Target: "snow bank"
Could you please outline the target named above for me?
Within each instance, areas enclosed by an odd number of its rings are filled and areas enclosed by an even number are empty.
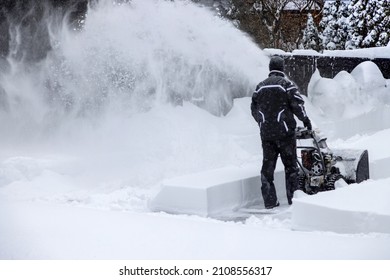
[[[361,63],[357,66],[355,68],[351,73],[351,74],[356,81],[359,86],[361,90],[366,90],[366,92],[370,93],[369,90],[374,89],[380,89],[386,87],[386,81],[383,76],[381,72],[376,64],[370,61],[366,61]]]
[[[390,196],[390,179],[386,179],[376,182],[368,181],[357,184],[353,184],[333,191],[320,193],[314,196],[306,196],[294,199],[292,215],[292,229],[299,230],[304,230],[329,231],[341,233],[354,233],[358,232],[365,233],[375,232],[390,233],[390,206],[388,199]]]
[[[387,84],[388,82],[383,76],[378,67],[373,62],[367,61],[358,65],[350,74],[344,71],[341,72],[332,79],[322,78],[317,70],[313,75],[308,86],[309,98],[313,105],[321,110],[322,115],[329,119],[337,120],[342,119],[350,119],[390,104],[390,89]]]
[[[149,207],[152,211],[179,214],[193,214],[205,217],[213,217],[219,219],[234,219],[238,216],[236,212],[243,208],[256,206],[264,209],[264,204],[261,193],[260,168],[258,164],[253,165],[235,166],[225,167],[187,175],[170,179],[163,182],[159,191],[150,201]],[[287,204],[285,189],[284,172],[283,168],[279,162],[274,175],[275,183],[278,186],[277,193],[280,203]]]
[[[200,173],[192,174],[164,181],[160,191],[156,197],[151,201],[149,206],[152,211],[162,211],[170,213],[183,214],[195,214],[200,216],[209,217],[221,215],[225,212],[229,212],[240,207],[245,207],[262,203],[260,185],[259,166],[236,167],[228,167],[211,170]]]

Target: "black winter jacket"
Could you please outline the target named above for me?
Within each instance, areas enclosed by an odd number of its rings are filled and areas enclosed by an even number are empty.
[[[264,140],[278,140],[295,134],[296,122],[293,115],[295,115],[303,122],[310,122],[304,107],[304,101],[302,98],[296,85],[285,77],[284,73],[273,69],[270,73],[268,78],[258,84],[252,98],[251,109],[252,115],[260,127],[261,138]]]

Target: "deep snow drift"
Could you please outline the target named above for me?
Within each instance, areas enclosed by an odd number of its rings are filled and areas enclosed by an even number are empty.
[[[253,216],[241,221],[223,221],[195,216],[152,213],[147,203],[158,193],[162,180],[228,166],[261,165],[261,150],[258,129],[250,114],[250,97],[236,98],[233,107],[232,96],[250,95],[256,83],[267,76],[268,59],[252,42],[229,24],[215,17],[210,13],[189,3],[157,1],[134,1],[131,7],[103,6],[89,12],[84,32],[75,34],[60,28],[52,36],[56,46],[44,62],[31,68],[9,57],[10,71],[0,74],[0,84],[6,93],[6,105],[0,110],[0,125],[2,132],[0,154],[0,259],[306,259],[388,259],[390,255],[390,234],[367,230],[355,224],[341,232],[336,224],[345,222],[349,217],[326,216],[331,208],[336,214],[349,212],[358,217],[361,210],[390,217],[388,198],[390,151],[387,143],[390,136],[389,81],[381,79],[373,65],[363,64],[351,74],[343,73],[331,80],[313,76],[306,105],[313,123],[327,135],[329,147],[368,149],[370,157],[371,179],[359,185],[347,186],[325,194],[296,198],[297,203],[282,216]],[[226,116],[219,116],[231,107]],[[295,205],[306,206],[294,210]]]

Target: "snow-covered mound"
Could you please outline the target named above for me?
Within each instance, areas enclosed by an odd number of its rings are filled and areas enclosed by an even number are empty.
[[[311,197],[306,196],[295,199],[292,214],[292,229],[304,230],[329,231],[343,233],[366,233],[375,232],[390,233],[390,206],[387,199],[390,194],[390,179],[383,179],[375,182],[369,181],[344,187],[331,192],[323,192]]]
[[[334,79],[322,78],[317,70],[313,75],[309,84],[309,97],[314,106],[320,109],[323,115],[334,120],[355,118],[360,115],[371,112],[378,108],[390,106],[390,94],[389,81],[383,78],[382,74],[378,67],[373,62],[367,61],[360,64],[350,73],[343,71],[337,74]]]

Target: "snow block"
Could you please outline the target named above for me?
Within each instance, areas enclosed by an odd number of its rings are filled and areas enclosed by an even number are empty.
[[[292,213],[292,228],[296,230],[313,231],[328,231],[345,234],[368,233],[378,232],[381,233],[386,233],[390,234],[390,216],[388,215],[366,212],[344,211],[339,209],[326,207],[319,205],[309,205],[302,203],[295,203]],[[311,212],[307,213],[309,207]]]
[[[370,232],[390,233],[390,205],[387,198],[390,196],[389,179],[384,179],[381,184],[377,184],[373,181],[366,181],[359,184],[348,185],[334,191],[324,192],[311,196],[298,196],[293,200],[292,217],[292,228],[296,230],[317,231],[330,231],[340,233],[372,233]]]
[[[244,167],[227,167],[184,176],[168,180],[162,183],[161,189],[154,199],[149,202],[149,208],[153,211],[161,211],[169,213],[182,214],[193,214],[206,217],[215,217],[222,213],[232,211],[239,208],[262,204],[261,188],[259,172],[260,174],[259,166],[249,166]]]

